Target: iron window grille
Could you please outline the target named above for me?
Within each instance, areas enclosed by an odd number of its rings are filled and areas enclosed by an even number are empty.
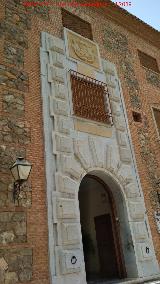
[[[109,99],[109,94],[108,89],[106,84],[102,82],[80,73],[72,70],[70,70],[71,86],[72,93],[73,113],[76,116],[91,120],[92,120],[103,123],[113,125],[113,121],[112,116]]]

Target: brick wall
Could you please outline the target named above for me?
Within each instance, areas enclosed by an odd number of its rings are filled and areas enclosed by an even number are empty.
[[[0,96],[0,142],[1,146],[0,151],[1,162],[0,169],[0,218],[4,217],[8,225],[2,225],[0,231],[0,257],[4,256],[8,261],[9,269],[5,274],[6,283],[20,283],[49,284],[48,255],[48,246],[47,215],[45,181],[45,173],[43,139],[42,107],[40,89],[40,63],[39,59],[40,37],[40,32],[44,31],[56,36],[62,37],[62,22],[60,9],[55,7],[49,11],[45,8],[24,8],[18,0],[2,0],[0,6],[0,55],[1,59],[0,74],[0,81],[1,85]],[[160,53],[157,48],[110,20],[105,13],[99,13],[98,8],[92,9],[82,7],[73,12],[92,25],[93,39],[99,44],[101,57],[110,60],[116,64],[122,84],[123,93],[127,110],[128,120],[135,151],[138,169],[142,186],[154,244],[157,256],[160,262],[159,237],[154,219],[154,210],[158,207],[155,191],[159,186],[159,172],[160,164],[159,154],[160,146],[151,111],[151,105],[160,106],[160,76],[140,66],[137,49],[157,58],[160,67]],[[34,165],[29,182],[24,185],[22,197],[19,206],[12,201],[12,179],[8,168],[18,155],[22,155]],[[139,111],[142,115],[142,123],[133,122],[132,111]],[[21,263],[23,259],[23,269],[21,272]],[[15,258],[17,264],[14,266]]]

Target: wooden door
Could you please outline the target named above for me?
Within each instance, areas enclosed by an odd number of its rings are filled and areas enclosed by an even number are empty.
[[[113,234],[112,223],[110,214],[106,214],[104,215],[98,216],[94,218],[96,234],[97,243],[97,247],[99,255],[100,267],[101,271],[100,272],[101,276],[107,278],[118,278],[119,276],[117,262],[116,257],[116,253]]]

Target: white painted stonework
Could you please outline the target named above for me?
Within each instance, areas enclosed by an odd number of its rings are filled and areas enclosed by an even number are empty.
[[[112,188],[114,197],[117,202],[117,209],[119,213],[119,219],[122,224],[122,233],[123,250],[128,278],[144,278],[155,276],[160,273],[154,250],[149,226],[146,213],[142,190],[140,184],[136,168],[133,149],[130,141],[130,137],[126,118],[122,92],[117,74],[115,65],[108,61],[101,59],[103,71],[96,72],[98,79],[108,84],[111,106],[113,117],[112,136],[108,138],[102,136],[89,134],[75,129],[75,122],[76,118],[73,115],[70,86],[68,73],[70,69],[77,70],[77,62],[72,60],[67,57],[67,49],[66,42],[49,34],[42,32],[42,46],[40,51],[41,69],[41,83],[43,108],[46,170],[46,186],[48,209],[49,251],[51,279],[51,284],[85,284],[86,282],[80,223],[80,218],[78,198],[78,190],[83,177],[88,173],[96,175],[99,177]]]

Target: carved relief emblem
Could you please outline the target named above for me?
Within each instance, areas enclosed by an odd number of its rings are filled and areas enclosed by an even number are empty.
[[[69,31],[67,31],[68,46],[69,56],[80,61],[82,61],[86,64],[88,64],[92,66],[97,69],[100,69],[100,65],[98,49],[97,45],[89,40],[83,37]]]
[[[96,56],[95,56],[93,48],[88,48],[88,47],[87,43],[82,40],[77,39],[79,40],[72,39],[71,44],[72,47],[75,53],[79,58],[87,63],[92,64],[93,64],[96,59]]]

